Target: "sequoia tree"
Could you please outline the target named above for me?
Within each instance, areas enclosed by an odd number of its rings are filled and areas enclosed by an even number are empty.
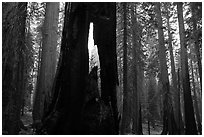
[[[100,120],[105,121],[109,124],[103,124],[106,126],[104,132],[99,134],[118,134],[118,116],[116,95],[117,75],[116,52],[115,15],[115,3],[66,3],[65,8],[64,26],[62,34],[62,39],[60,56],[55,78],[53,88],[53,93],[54,91],[52,102],[47,113],[44,118],[44,126],[46,129],[48,134],[84,134],[84,130],[83,121],[83,112],[87,87],[88,74],[89,70],[88,45],[89,24],[92,22],[94,23],[94,41],[98,48],[101,71],[101,98],[103,103],[112,110],[113,119],[102,119]],[[86,132],[86,134],[92,134],[87,132]]]

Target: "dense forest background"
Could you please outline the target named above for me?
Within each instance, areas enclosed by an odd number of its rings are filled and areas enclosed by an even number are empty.
[[[83,3],[43,2],[2,2],[2,134],[85,134],[104,135],[119,134],[124,135],[131,134],[144,135],[149,134],[193,135],[202,134],[202,2],[153,2],[103,3],[87,2]]]

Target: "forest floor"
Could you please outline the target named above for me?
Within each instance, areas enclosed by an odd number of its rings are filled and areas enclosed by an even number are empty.
[[[27,112],[26,111],[22,117],[21,115],[21,119],[24,125],[27,129],[26,130],[22,129],[21,130],[19,134],[22,135],[33,135],[34,134],[33,129],[31,126],[32,122],[33,124],[32,119],[32,112],[28,111]]]
[[[150,128],[150,135],[160,135],[162,131],[162,125],[158,124],[156,124],[154,129],[151,125]],[[149,135],[148,130],[148,124],[147,123],[143,123],[142,125],[143,129],[143,135]]]
[[[23,116],[22,115],[21,119],[23,123],[26,128],[26,130],[22,129],[21,128],[20,135],[34,135],[34,132],[32,126],[31,126],[33,122],[32,121],[32,112],[28,111],[26,112],[25,112]],[[162,125],[161,125],[157,123],[156,125],[155,123],[155,127],[154,129],[151,125],[150,128],[150,134],[153,135],[160,135],[162,131]],[[147,123],[143,123],[142,125],[143,129],[143,135],[147,135],[149,134],[148,131],[148,127]]]

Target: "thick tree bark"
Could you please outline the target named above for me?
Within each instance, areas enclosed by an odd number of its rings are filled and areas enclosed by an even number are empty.
[[[63,31],[62,36],[62,42],[59,62],[53,89],[54,91],[54,95],[50,109],[46,115],[44,121],[46,127],[49,134],[80,134],[81,128],[81,116],[84,97],[84,93],[86,80],[88,76],[89,69],[88,64],[88,32],[89,27],[88,16],[86,9],[87,8],[85,3],[66,3],[65,10],[65,18]]]
[[[130,114],[128,108],[129,107],[128,100],[128,95],[127,78],[127,27],[126,29],[127,25],[127,16],[126,18],[127,10],[127,4],[125,1],[123,4],[123,18],[124,22],[123,27],[124,27],[123,34],[124,32],[123,40],[123,44],[124,42],[123,47],[123,108],[122,119],[121,130],[121,134],[123,134],[123,135],[129,132],[130,126],[129,128],[130,124]]]
[[[2,118],[3,124],[3,130],[7,130],[7,134],[15,135],[19,133],[20,129],[20,115],[22,95],[23,91],[24,75],[24,53],[23,53],[25,49],[25,31],[26,15],[27,3],[3,3],[3,38],[3,58],[3,70],[4,74],[3,77],[3,85],[2,90],[3,96],[2,94],[3,104],[2,110],[3,112],[3,120]]]
[[[159,46],[159,57],[160,65],[161,77],[163,92],[165,92],[164,96],[164,100],[163,101],[164,105],[163,110],[164,108],[163,121],[163,129],[162,134],[177,134],[177,131],[175,131],[176,127],[177,126],[173,124],[175,123],[174,116],[172,116],[173,110],[172,105],[172,101],[169,96],[170,96],[169,82],[168,75],[166,60],[165,46],[164,43],[164,36],[162,26],[162,21],[161,12],[160,3],[156,3],[156,14],[158,22],[158,28]]]
[[[197,134],[197,132],[195,120],[193,106],[192,98],[191,94],[190,83],[188,67],[187,54],[187,47],[185,39],[184,21],[183,16],[183,3],[179,2],[181,3],[177,3],[178,20],[179,24],[179,33],[180,37],[181,51],[181,64],[182,82],[184,94],[184,99],[185,117],[185,126],[186,124],[185,134],[189,135],[192,134]]]
[[[100,70],[101,86],[101,98],[108,107],[110,103],[110,106],[113,112],[114,123],[113,127],[107,127],[114,129],[111,132],[106,134],[119,134],[119,124],[118,113],[117,100],[117,96],[116,89],[118,85],[117,61],[116,48],[116,3],[101,3],[99,4],[95,3],[100,11],[102,12],[94,19],[93,18],[94,28],[94,42],[96,46],[97,44],[100,63],[101,71]]]
[[[45,18],[43,26],[43,31],[42,50],[40,66],[38,78],[37,80],[38,82],[35,95],[35,98],[33,110],[33,123],[37,123],[38,121],[40,122],[43,116],[45,110],[46,111],[52,95],[51,90],[54,78],[56,66],[56,60],[57,34],[58,23],[59,11],[59,3],[51,3],[47,2],[46,5]]]

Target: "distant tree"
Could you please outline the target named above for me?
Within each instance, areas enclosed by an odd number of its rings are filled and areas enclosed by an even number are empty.
[[[160,71],[161,72],[160,74],[161,76],[160,77],[161,79],[163,92],[165,92],[163,102],[164,106],[163,109],[163,129],[162,134],[177,134],[177,126],[176,128],[174,117],[172,103],[170,92],[170,87],[169,83],[167,67],[166,58],[165,48],[164,41],[164,36],[162,24],[161,9],[160,3],[156,3],[155,6],[156,6],[155,9],[158,22],[158,29],[159,47],[159,53]]]
[[[35,96],[33,111],[33,122],[38,124],[41,120],[43,116],[44,112],[46,112],[52,96],[52,86],[55,74],[56,65],[57,57],[56,59],[57,37],[58,20],[59,14],[59,3],[46,3],[45,18],[42,30],[43,35],[42,44],[42,53],[41,58],[40,67],[38,71],[38,75],[36,91]]]
[[[174,105],[174,110],[175,120],[177,124],[178,130],[178,132],[179,132],[180,132],[181,122],[182,119],[178,119],[181,118],[181,113],[179,108],[180,102],[178,101],[179,95],[179,91],[177,87],[178,82],[177,81],[175,69],[175,65],[173,52],[172,41],[172,36],[170,23],[169,19],[170,17],[169,8],[170,4],[168,3],[164,3],[165,8],[166,12],[167,23],[168,35],[168,42],[170,54],[171,66],[172,81],[173,87],[173,92],[174,102],[175,100]],[[179,134],[180,134],[180,133],[177,133]]]
[[[194,71],[193,65],[192,61],[193,63],[192,59],[190,59],[190,63],[191,73],[192,84],[193,96],[194,104],[193,102],[194,106],[194,110],[196,118],[197,124],[197,128],[201,136],[202,132],[202,127],[199,113],[198,102],[197,94],[196,91],[195,82],[194,78],[195,80]]]
[[[24,93],[22,100],[22,106],[21,111],[23,116],[24,115],[24,111],[25,107],[30,110],[31,108],[31,94],[33,89],[32,76],[32,72],[34,65],[34,61],[33,54],[34,56],[33,44],[34,44],[33,40],[33,36],[31,32],[31,26],[30,21],[31,23],[31,18],[30,18],[28,10],[29,8],[29,3],[27,6],[27,10],[26,27],[26,32],[25,45],[26,47],[24,53],[25,51],[25,55],[24,76],[23,95]]]
[[[28,81],[26,82],[31,82],[30,84],[33,86],[30,86],[32,90],[31,93],[31,107],[33,110],[33,99],[35,95],[35,93],[38,70],[40,67],[41,56],[42,46],[42,26],[44,18],[45,10],[45,3],[30,2],[28,3],[27,14],[27,26],[28,30],[27,41],[27,50],[28,50],[32,51],[32,55],[29,56],[32,56],[32,60],[31,62],[28,58],[26,61],[28,62],[25,64],[29,65],[30,63],[32,64],[30,69],[31,70],[27,72],[30,73],[30,77]],[[28,52],[27,55],[29,55]],[[28,84],[30,83],[26,83]]]
[[[140,56],[142,56],[138,53],[141,53],[141,42],[140,44],[141,38],[141,34],[140,34],[142,30],[138,24],[136,9],[136,5],[137,4],[133,3],[131,5],[131,9],[132,27],[131,25],[132,31],[132,37],[133,46],[132,50],[133,58],[132,60],[133,64],[133,92],[132,113],[133,113],[132,117],[133,121],[133,125],[132,129],[134,134],[144,134],[142,133],[141,108],[141,102],[140,95],[142,92],[142,84],[138,84],[141,83],[143,83],[143,76],[144,74],[142,68]]]
[[[193,37],[195,44],[194,42],[196,54],[198,62],[198,66],[200,81],[201,89],[202,91],[202,65],[200,51],[201,44],[199,43],[199,39],[201,36],[201,29],[199,29],[197,21],[198,22],[200,19],[198,18],[201,18],[201,21],[202,19],[201,15],[202,16],[201,12],[202,14],[202,3],[200,2],[192,2],[190,3],[192,15],[191,19],[192,17],[193,29]]]
[[[97,65],[96,58],[96,57],[93,53],[89,59],[90,64],[90,68],[92,68]]]
[[[157,86],[156,82],[155,77],[154,75],[150,75],[149,77],[148,84],[148,102],[147,100],[148,104],[148,111],[147,109],[148,116],[148,120],[149,124],[151,124],[154,129],[155,127],[155,122],[157,115],[158,117],[157,110],[157,106],[158,102],[157,101],[156,86]]]

